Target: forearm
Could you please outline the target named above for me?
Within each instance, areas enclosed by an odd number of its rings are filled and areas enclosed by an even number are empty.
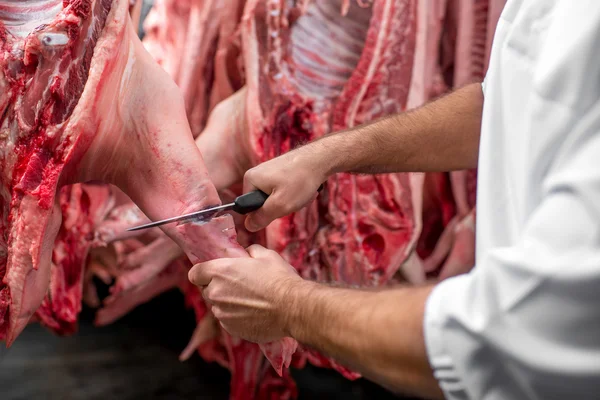
[[[404,113],[388,117],[348,130],[332,134],[299,149],[311,162],[318,163],[325,177],[340,172],[374,173],[448,171],[473,168],[477,166],[483,98],[481,84],[472,84],[417,109]]]
[[[440,390],[429,365],[426,354],[423,333],[423,318],[425,302],[432,287],[391,289],[377,292],[332,288],[310,282],[303,282],[289,296],[293,300],[287,317],[289,334],[300,342],[308,345],[336,359],[374,381],[397,392],[431,398],[443,398]]]

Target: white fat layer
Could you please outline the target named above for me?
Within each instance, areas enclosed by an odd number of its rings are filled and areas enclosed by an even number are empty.
[[[294,74],[301,92],[313,97],[329,98],[339,95],[348,79],[350,78],[360,59],[370,22],[371,10],[360,9],[353,1],[347,14],[343,15],[340,11],[341,4],[339,0],[318,0],[310,3],[305,14],[293,26],[291,36],[292,55],[295,66]]]
[[[0,20],[12,35],[23,38],[27,36],[37,28],[45,24],[52,22],[55,18],[63,9],[63,4],[62,0],[0,0]]]
[[[123,74],[121,78],[120,86],[121,96],[126,94],[122,92],[129,87],[128,82],[131,78],[133,71],[134,64],[136,63],[136,57],[135,52],[133,46],[129,46],[129,52],[127,62]]]
[[[48,46],[61,46],[66,45],[69,41],[69,37],[64,33],[52,33],[44,33],[39,36],[40,41],[43,45]]]

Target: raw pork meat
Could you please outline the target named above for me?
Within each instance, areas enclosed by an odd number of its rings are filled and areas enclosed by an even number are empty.
[[[2,190],[2,233],[7,255],[3,261],[2,318],[0,332],[5,333],[8,346],[12,343],[41,304],[50,283],[52,246],[61,223],[60,207],[55,195],[62,186],[79,182],[102,181],[119,186],[151,219],[158,219],[221,203],[189,129],[182,99],[174,84],[144,49],[134,32],[128,12],[130,4],[124,0],[71,1],[23,2],[2,2],[1,60],[2,128],[3,151],[0,158]],[[232,217],[225,216],[203,225],[167,226],[164,232],[181,247],[192,262],[227,256],[244,258],[248,254],[238,245]],[[295,349],[295,342],[287,340],[265,348],[279,372]],[[162,97],[164,104],[149,100]],[[39,7],[36,13],[31,13],[31,7]]]
[[[449,9],[446,30],[454,35],[451,40],[446,41],[447,48],[454,51],[454,67],[453,86],[460,87],[473,82],[482,82],[488,65],[492,41],[497,21],[506,0],[449,0]],[[430,258],[424,260],[423,266],[426,272],[437,271],[439,279],[467,272],[474,266],[475,238],[475,211],[477,170],[455,171],[450,173],[450,179],[457,215],[449,222],[445,222],[445,230],[441,235]]]
[[[242,9],[244,2],[226,2],[215,0],[158,0],[145,21],[145,30],[144,45],[161,66],[171,75],[182,91],[193,135],[198,136],[206,123],[211,102],[211,90],[213,86],[213,75],[217,73],[215,69],[215,58],[218,46],[221,52],[226,51],[227,40],[233,33],[227,29],[234,29]],[[227,56],[220,53],[219,58]],[[227,96],[232,92],[221,94]],[[226,86],[220,85],[223,90]]]
[[[49,290],[40,307],[36,312],[35,317],[45,326],[59,334],[66,334],[75,332],[77,327],[77,318],[82,306],[82,291],[84,267],[87,260],[88,252],[92,245],[94,238],[94,230],[99,222],[104,218],[112,204],[110,191],[108,187],[103,185],[86,185],[76,184],[63,187],[59,194],[59,200],[62,216],[62,224],[55,241],[52,258],[52,266]]]
[[[457,43],[463,48],[457,32],[456,5],[453,1],[420,0],[366,3],[311,1],[291,3],[247,1],[241,24],[235,29],[223,22],[220,30],[232,35],[227,49],[214,58],[226,68],[215,68],[212,91],[217,101],[236,91],[213,109],[196,143],[203,151],[211,179],[219,190],[229,187],[238,195],[243,174],[250,167],[333,130],[339,130],[394,112],[416,107],[454,86],[455,77],[476,62],[455,61]],[[472,268],[474,213],[474,173],[455,174],[400,174],[366,177],[342,174],[330,180],[322,199],[307,209],[272,224],[264,234],[249,239],[279,251],[307,278],[353,285],[387,285],[398,271],[411,282],[423,282],[426,273],[439,279]],[[241,376],[259,376],[261,363],[249,362],[243,365],[229,361],[239,358],[238,351],[248,351],[248,358],[254,360],[249,347],[232,346],[228,337],[220,333],[193,288],[185,291],[199,319],[198,327],[183,357],[187,358],[195,345],[204,359],[217,360],[232,371],[233,387],[239,387]],[[301,367],[306,362],[336,369],[351,379],[358,376],[312,350],[306,350],[297,356],[294,364]],[[141,248],[134,253],[143,276],[152,277],[153,264]],[[169,32],[176,23],[162,20],[162,32]],[[175,62],[183,55],[167,43]],[[456,181],[459,176],[468,177],[469,181]],[[238,6],[229,9],[237,15]],[[146,46],[157,45],[145,39]],[[463,11],[462,18],[473,18]],[[243,61],[240,66],[240,47]]]

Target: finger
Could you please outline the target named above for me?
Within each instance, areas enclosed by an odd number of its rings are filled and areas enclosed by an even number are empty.
[[[269,197],[261,208],[249,214],[246,220],[246,227],[249,231],[254,232],[265,228],[275,219],[288,215],[292,210],[289,209],[286,202],[282,200],[281,196],[275,192]]]
[[[245,226],[248,231],[253,232],[257,232],[265,228],[275,219],[266,214],[264,210],[258,210],[248,215],[245,221]]]
[[[243,193],[248,193],[250,192],[258,189],[251,180],[250,176],[249,178],[249,172],[251,171],[249,171],[244,175],[243,184]]]
[[[259,167],[254,167],[247,171],[244,176],[243,188],[243,192],[246,193],[256,190],[261,190],[267,194],[271,194],[273,190],[273,186],[266,183],[264,177],[264,173],[261,173]]]
[[[224,314],[221,308],[213,305],[212,308],[212,313],[216,320],[221,321],[222,318],[223,320]]]
[[[223,260],[222,259],[218,260],[215,260],[195,265],[190,270],[188,274],[188,278],[191,283],[197,286],[208,286],[219,267],[219,263]]]
[[[222,329],[224,330],[231,335],[231,333],[227,326],[222,322],[220,320],[219,323]]]
[[[202,288],[201,291],[202,296],[206,304],[211,305],[213,305],[213,301],[211,299],[211,287],[213,287],[209,284],[208,286]]]
[[[252,258],[265,258],[270,256],[272,252],[268,249],[262,246],[257,244],[253,244],[247,248],[247,251]]]

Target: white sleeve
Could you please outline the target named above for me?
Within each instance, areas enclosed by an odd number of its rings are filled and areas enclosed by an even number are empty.
[[[483,255],[472,273],[443,281],[434,289],[427,302],[424,325],[428,356],[436,377],[449,400],[468,399],[598,399],[600,384],[600,100],[579,117],[575,126],[566,127],[558,149],[543,167],[544,177],[541,181],[540,199],[528,218],[519,241],[510,247],[498,248]]]

